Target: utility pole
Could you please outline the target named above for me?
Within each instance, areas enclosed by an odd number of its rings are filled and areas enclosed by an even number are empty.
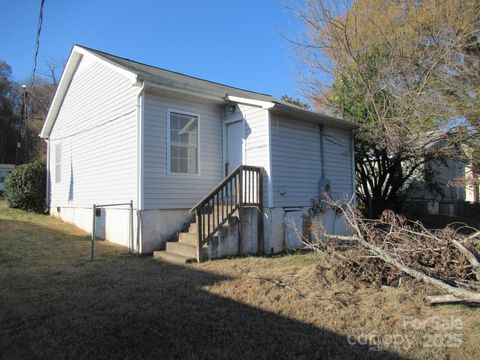
[[[28,86],[24,85],[22,86],[23,90],[23,119],[24,133],[25,141],[24,154],[25,154],[24,158],[24,162],[27,163],[30,161],[29,156],[28,135],[28,111],[27,102],[28,92],[27,87]]]
[[[22,97],[22,103],[20,120],[17,126],[17,131],[16,154],[16,165],[20,164],[20,151],[22,147],[23,140],[25,137],[26,141],[23,153],[23,162],[28,162],[28,155],[27,151],[28,143],[27,115],[27,85],[22,85],[23,92]]]

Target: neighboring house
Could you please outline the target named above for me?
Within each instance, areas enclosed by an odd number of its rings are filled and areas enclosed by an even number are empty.
[[[454,216],[463,216],[470,205],[473,208],[477,207],[480,201],[479,197],[480,189],[480,174],[476,173],[472,160],[472,151],[466,146],[462,146],[458,151],[442,160],[431,160],[426,162],[421,170],[422,177],[415,177],[410,186],[410,190],[407,197],[410,210],[415,213],[422,214]],[[444,143],[441,139],[431,145],[434,149],[444,147]]]
[[[300,244],[292,236],[291,222],[301,228],[313,198],[317,198],[326,190],[335,198],[351,198],[355,188],[353,162],[352,123],[290,105],[263,94],[239,89],[146,65],[80,46],[74,46],[66,66],[41,134],[48,144],[48,205],[51,213],[88,231],[92,230],[92,205],[126,203],[133,201],[134,215],[132,221],[126,206],[106,207],[95,212],[96,232],[110,241],[127,246],[140,253],[149,253],[167,247],[167,252],[157,254],[183,259],[252,253],[274,253]],[[339,234],[349,233],[334,210],[324,207],[319,211],[328,232]],[[134,229],[132,237],[129,227],[131,221]]]
[[[0,164],[0,191],[2,191],[3,193],[5,180],[7,176],[15,167],[15,165],[11,164]]]

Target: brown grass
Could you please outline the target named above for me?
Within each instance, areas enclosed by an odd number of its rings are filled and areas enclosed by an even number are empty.
[[[79,359],[242,358],[323,358],[327,359],[370,358],[479,359],[480,310],[461,306],[429,307],[423,302],[424,295],[435,290],[407,281],[400,289],[380,289],[339,282],[332,278],[330,270],[322,268],[314,254],[223,260],[185,266],[174,265],[128,254],[126,250],[106,242],[98,243],[98,261],[89,262],[89,240],[85,233],[55,219],[4,208],[0,212],[0,359],[62,358]],[[371,346],[349,345],[347,337],[373,333],[384,334],[399,334],[408,338],[410,347],[392,345],[384,351],[373,351]],[[461,329],[444,331],[404,329],[403,316],[411,316],[423,320],[435,315],[441,320],[453,318],[462,320]],[[445,341],[447,334],[458,334],[462,341],[460,348],[423,347],[431,333]]]

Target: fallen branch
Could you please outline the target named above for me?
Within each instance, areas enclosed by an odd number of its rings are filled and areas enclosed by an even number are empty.
[[[464,299],[462,299],[450,294],[445,294],[447,295],[441,295],[427,296],[426,298],[430,305],[453,304],[458,304],[468,302]],[[475,302],[471,304],[479,304]]]
[[[324,256],[322,261],[330,261],[339,279],[353,279],[377,285],[399,286],[402,274],[407,274],[418,281],[435,286],[448,294],[427,299],[433,304],[440,303],[455,303],[480,304],[480,264],[476,250],[468,245],[468,241],[480,235],[480,231],[474,229],[474,234],[467,236],[451,227],[438,230],[428,230],[419,222],[412,222],[387,210],[380,219],[374,220],[365,219],[349,204],[332,203],[330,205],[340,210],[347,224],[352,231],[353,236],[338,236],[326,234],[324,226],[315,225],[315,229],[320,230],[313,236],[317,241],[308,245]]]
[[[476,238],[480,238],[480,231],[477,231],[466,238],[467,242],[468,240],[472,240]]]
[[[476,256],[470,251],[462,244],[458,241],[454,239],[451,239],[452,244],[467,258],[478,281],[479,279],[480,281],[480,264]]]
[[[354,237],[360,244],[375,254],[387,263],[393,265],[398,269],[416,279],[443,289],[461,301],[480,304],[480,293],[475,292],[451,286],[442,281],[429,276],[421,272],[406,266],[391,256],[386,252],[364,240],[360,237]]]

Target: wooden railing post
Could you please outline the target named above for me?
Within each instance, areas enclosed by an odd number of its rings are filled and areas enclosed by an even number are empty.
[[[257,237],[258,245],[258,253],[263,256],[264,252],[264,220],[263,197],[263,176],[262,172],[259,168],[257,171],[258,177],[258,200],[257,198],[258,204],[258,239]]]
[[[240,168],[239,174],[238,189],[237,195],[238,193],[238,206],[239,206],[238,210],[239,214],[238,241],[238,255],[240,256],[242,253],[243,238],[242,237],[243,214],[243,178],[244,180],[243,173],[244,170],[242,165]]]
[[[201,254],[202,247],[203,233],[202,220],[202,216],[201,211],[202,213],[202,207],[198,207],[196,211],[196,215],[197,219],[196,218],[197,224],[197,248],[196,246],[197,254],[197,261],[199,264],[202,260],[202,252]]]
[[[189,211],[196,214],[198,230],[197,247],[197,261],[201,262],[203,257],[202,250],[203,245],[208,242],[235,213],[238,209],[238,254],[241,255],[244,245],[243,236],[244,214],[245,206],[250,207],[256,207],[259,213],[258,224],[258,253],[262,254],[264,245],[263,185],[262,170],[260,167],[241,165],[230,174],[214,189]]]
[[[96,206],[97,205],[93,204],[93,209],[92,228],[91,247],[91,260],[94,261],[95,259],[95,251],[96,233]]]

